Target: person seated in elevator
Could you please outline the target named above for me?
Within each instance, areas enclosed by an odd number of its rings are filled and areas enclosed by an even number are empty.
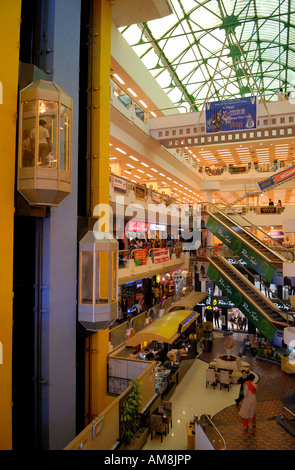
[[[52,150],[52,145],[48,129],[46,128],[47,122],[43,119],[39,119],[39,141],[38,164],[40,166],[46,166],[46,159]],[[33,155],[35,151],[35,144],[37,136],[37,128],[33,128],[30,133],[31,147]]]

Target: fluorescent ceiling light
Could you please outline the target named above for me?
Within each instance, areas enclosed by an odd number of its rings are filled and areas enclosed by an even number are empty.
[[[146,109],[148,107],[146,103],[142,100],[139,100],[139,101]]]
[[[155,172],[157,172],[159,171],[151,167],[151,170]]]
[[[140,169],[135,170],[137,171],[144,174],[144,172]]]
[[[127,92],[128,91],[135,97],[139,96],[130,88],[127,88]]]
[[[148,168],[150,166],[146,164],[147,163],[141,162],[140,161],[141,165],[142,165]]]
[[[153,117],[157,117],[157,116],[154,111],[151,111],[150,113]]]
[[[116,73],[112,75],[114,76],[112,77],[115,77],[120,83],[124,85],[125,83],[121,77]]]
[[[116,150],[123,154],[126,154],[126,152],[121,149],[117,147]]]
[[[160,173],[158,174],[164,177],[167,175],[162,174],[164,173]]]
[[[129,167],[134,169],[135,167],[128,163],[125,165],[129,166]]]
[[[139,160],[135,157],[131,155],[129,155],[129,158],[134,159],[132,160],[137,161]]]

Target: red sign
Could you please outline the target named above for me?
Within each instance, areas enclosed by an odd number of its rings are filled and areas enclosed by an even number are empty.
[[[280,183],[280,182],[293,176],[295,176],[295,166],[291,166],[293,167],[287,169],[283,171],[278,173],[272,177],[275,183]]]
[[[166,262],[170,260],[169,252],[169,248],[168,247],[166,248],[157,248],[153,249],[153,253],[154,261],[155,264]]]
[[[135,265],[138,266],[142,265],[146,265],[147,257],[147,250],[140,250],[140,249],[134,251],[134,257]]]
[[[132,232],[148,232],[148,223],[144,222],[129,221],[129,231]]]

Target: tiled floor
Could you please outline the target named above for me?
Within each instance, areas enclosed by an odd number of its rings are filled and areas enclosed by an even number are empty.
[[[171,398],[173,409],[173,426],[168,435],[164,437],[162,444],[159,435],[154,435],[152,441],[150,435],[143,450],[187,450],[187,437],[185,424],[196,415],[209,414],[225,440],[228,450],[295,450],[295,439],[276,422],[276,416],[280,416],[282,407],[281,400],[285,398],[290,394],[295,392],[295,379],[293,375],[288,375],[281,371],[280,366],[248,356],[243,356],[242,359],[250,363],[252,369],[258,377],[257,414],[257,426],[255,430],[250,429],[247,433],[243,430],[242,421],[238,414],[239,409],[235,405],[235,399],[238,395],[239,386],[234,386],[229,390],[210,387],[206,388],[205,377],[205,371],[210,361],[220,353],[224,353],[223,338],[223,333],[215,333],[213,352],[201,354],[195,361],[176,389]],[[235,342],[233,353],[237,355],[244,335],[235,332],[232,336]]]

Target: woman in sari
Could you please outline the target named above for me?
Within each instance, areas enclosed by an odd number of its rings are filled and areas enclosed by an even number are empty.
[[[248,379],[245,383],[244,388],[244,397],[241,408],[239,414],[242,417],[244,430],[247,431],[248,427],[248,420],[252,418],[252,427],[255,428],[256,426],[256,411],[257,403],[256,399],[257,385],[253,383],[255,377],[253,374],[249,374]]]

